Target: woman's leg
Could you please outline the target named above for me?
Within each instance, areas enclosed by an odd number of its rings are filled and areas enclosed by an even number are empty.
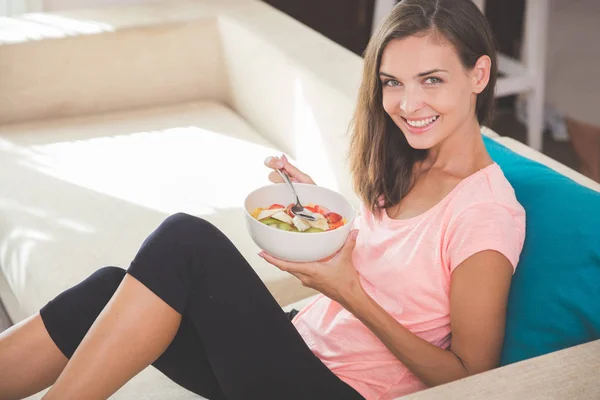
[[[113,267],[106,267],[97,271],[82,282],[61,294],[51,301],[37,314],[23,321],[0,335],[0,400],[21,399],[43,390],[54,383],[98,316],[105,307],[121,283],[126,273],[124,269]],[[213,399],[224,399],[208,363],[202,346],[190,321],[184,316],[175,337],[167,349],[153,365],[174,381],[191,391]]]
[[[255,272],[227,237],[207,221],[184,214],[178,214],[167,219],[147,240],[127,271],[180,313],[189,317],[194,326],[207,355],[207,359],[226,398],[230,400],[245,399],[309,399],[346,400],[363,399],[360,395],[334,375],[311,351]]]
[[[58,346],[64,359],[70,358],[69,367],[76,366],[74,354],[81,352],[87,337],[95,334],[92,325],[105,325],[106,321],[101,322],[99,315],[115,312],[120,320],[110,326],[113,333],[130,338],[131,335],[150,336],[149,341],[153,340],[154,331],[161,326],[159,321],[153,326],[144,328],[144,322],[138,323],[144,314],[143,310],[132,318],[127,315],[130,310],[143,303],[143,309],[156,307],[155,300],[159,298],[147,289],[141,290],[139,282],[130,276],[126,276],[126,270],[115,267],[107,267],[99,270],[82,282],[61,294],[42,308],[40,314],[44,324],[42,328],[47,336],[51,337],[54,349]],[[158,369],[178,384],[195,393],[211,399],[225,399],[207,362],[205,353],[193,326],[187,317],[182,317],[177,332],[167,348],[153,364]],[[84,385],[78,386],[79,382],[64,381],[63,385],[74,385],[75,397],[85,392],[86,398],[93,398],[93,387]],[[130,365],[132,357],[128,348],[118,355],[118,363]],[[114,300],[119,297],[130,302],[126,307],[116,308]],[[108,347],[108,354],[115,354],[122,344],[114,344]],[[92,351],[107,348],[106,343],[99,343]],[[166,304],[162,302],[154,312],[159,312]],[[50,392],[60,389],[58,382]],[[102,383],[106,377],[98,376],[97,380]],[[132,280],[134,286],[127,285],[128,280]],[[117,294],[124,291],[127,297]],[[128,317],[134,320],[123,323]],[[94,371],[84,368],[85,372]],[[59,393],[58,397],[65,398]],[[148,357],[144,353],[141,357]],[[97,362],[92,358],[91,362]]]
[[[189,319],[201,346],[196,355],[204,360],[199,365],[209,366],[209,373],[201,368],[192,370],[191,380],[212,379],[229,400],[253,398],[276,399],[363,399],[356,392],[342,382],[315,357],[255,273],[228,239],[213,226],[205,221],[183,214],[178,214],[167,219],[145,242],[132,264],[121,286],[90,330],[50,392],[48,398],[74,398],[84,392],[87,398],[105,398],[159,354],[181,315]],[[156,363],[157,368],[173,346],[173,342]],[[48,329],[52,337],[61,336],[59,330]],[[182,365],[176,361],[168,364],[175,370]],[[61,348],[61,337],[54,339]],[[207,398],[220,398],[218,394]],[[155,299],[147,293],[155,293]]]
[[[93,323],[115,292],[126,274],[124,269],[113,267],[106,267],[97,271],[81,283],[66,291],[50,302],[37,313],[0,334],[0,400],[21,399],[37,393],[53,384],[59,376]],[[184,314],[177,334],[167,349],[152,365],[181,386],[195,393],[214,400],[225,399],[209,364],[203,347],[189,318]],[[294,310],[286,316],[291,320],[298,311]]]
[[[73,356],[44,399],[80,399],[84,392],[89,399],[106,399],[115,392],[130,379],[153,362],[164,352],[175,336],[181,320],[180,315],[138,281],[130,276],[126,276],[115,293],[79,345]]]
[[[49,335],[39,314],[36,314],[18,323],[0,334],[0,400],[22,399],[38,392],[53,384],[64,368],[68,360],[59,349]]]

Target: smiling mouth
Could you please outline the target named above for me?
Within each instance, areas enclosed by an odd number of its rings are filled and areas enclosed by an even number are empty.
[[[406,123],[408,125],[414,128],[424,128],[434,123],[439,117],[439,115],[419,120],[407,120],[406,118],[402,117],[402,118]]]

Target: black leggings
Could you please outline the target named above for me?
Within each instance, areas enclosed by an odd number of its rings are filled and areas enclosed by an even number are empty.
[[[167,218],[144,242],[127,271],[116,267],[102,268],[80,283],[62,293],[42,308],[40,314],[51,337],[63,353],[70,358],[89,329],[116,290],[126,273],[136,278],[182,316],[181,324],[174,339],[167,349],[152,365],[176,383],[193,392],[210,399],[284,399],[365,400],[362,396],[332,373],[311,351],[255,272],[227,237],[211,224],[199,218],[180,213]]]

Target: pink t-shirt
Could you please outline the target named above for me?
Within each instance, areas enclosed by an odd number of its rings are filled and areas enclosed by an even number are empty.
[[[393,220],[384,212],[380,221],[363,206],[354,226],[360,230],[352,257],[364,289],[376,302],[398,321],[416,335],[441,348],[450,346],[450,284],[452,271],[467,258],[480,251],[491,249],[503,253],[515,268],[521,252],[525,234],[525,213],[515,196],[514,191],[497,164],[492,164],[461,181],[442,201],[421,215],[403,220]],[[402,364],[365,325],[338,304],[320,294],[294,318],[293,323],[310,348],[331,371],[369,400],[392,399],[422,389],[426,386]]]

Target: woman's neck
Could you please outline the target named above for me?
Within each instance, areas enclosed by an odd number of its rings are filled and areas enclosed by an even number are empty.
[[[461,127],[436,146],[429,150],[427,158],[420,163],[419,168],[422,173],[431,169],[446,171],[451,174],[460,176],[463,175],[467,176],[488,165],[493,162],[486,150],[480,131],[480,126],[475,118],[466,123]]]

